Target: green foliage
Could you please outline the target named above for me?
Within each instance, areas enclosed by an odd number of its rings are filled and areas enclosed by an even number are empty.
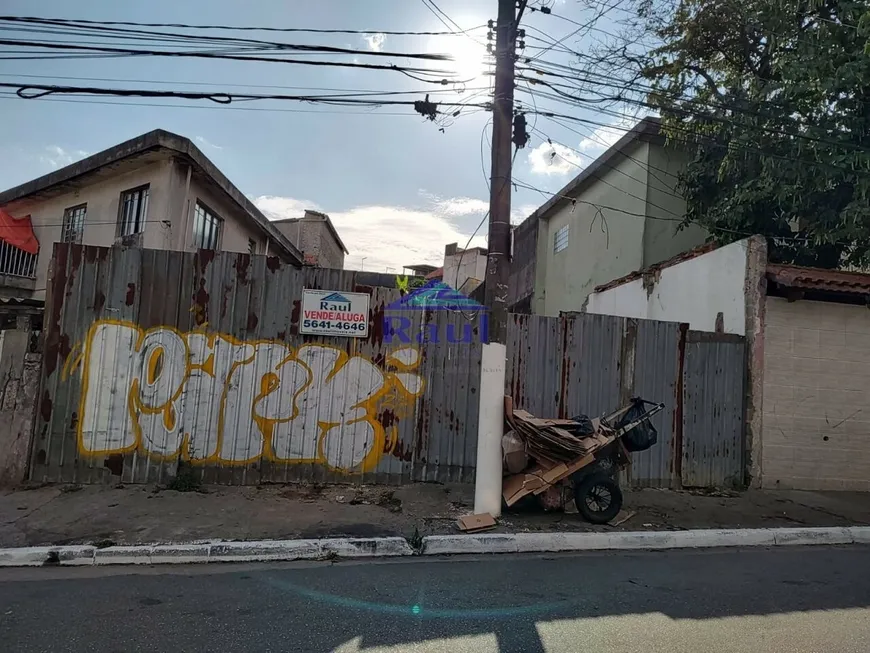
[[[864,265],[870,263],[870,56],[867,52],[870,35],[870,4],[853,0],[682,0],[667,19],[655,18],[651,6],[646,17],[663,45],[650,53],[643,73],[653,88],[647,100],[660,109],[667,136],[685,143],[695,155],[680,182],[688,204],[687,220],[710,228],[715,238],[728,242],[756,232],[771,237],[773,259],[832,268],[841,264]]]

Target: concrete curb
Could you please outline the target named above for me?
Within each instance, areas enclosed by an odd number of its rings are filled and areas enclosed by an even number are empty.
[[[421,551],[415,551],[403,537],[366,538],[340,538],[238,542],[209,542],[174,544],[97,547],[87,545],[31,547],[0,549],[0,567],[166,564],[319,560],[427,555],[582,551],[601,550],[651,550],[728,547],[870,544],[870,527],[831,527],[823,528],[733,529],[704,529],[681,531],[570,533],[467,534],[424,536]]]
[[[614,532],[606,533],[537,533],[428,536],[423,538],[422,555],[583,551],[588,550],[653,550],[691,548],[809,545],[833,545],[870,543],[870,527],[831,527],[825,528],[727,529],[704,529],[679,531]]]
[[[237,542],[208,542],[204,543],[118,546],[99,548],[92,546],[49,546],[0,549],[0,567],[40,566],[173,564],[313,560],[326,560],[336,558],[353,558],[411,556],[414,552],[406,540],[400,537],[378,538],[342,538]]]

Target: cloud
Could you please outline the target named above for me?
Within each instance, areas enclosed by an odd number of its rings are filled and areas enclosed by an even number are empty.
[[[362,36],[371,50],[375,52],[379,52],[381,51],[386,40],[386,35],[382,33],[375,33]]]
[[[593,131],[591,135],[580,142],[579,149],[584,152],[599,150],[604,150],[610,147],[620,140],[639,120],[631,117],[627,117],[607,126],[600,126]]]
[[[265,216],[271,220],[275,220],[289,218],[298,218],[303,217],[305,209],[320,210],[318,206],[312,202],[287,197],[277,196],[261,196],[254,199],[254,204],[262,211]]]
[[[521,223],[539,207],[539,205],[531,204],[524,204],[522,205],[512,207],[511,214],[511,223],[515,225]]]
[[[436,204],[426,207],[410,207],[372,205],[355,207],[347,211],[326,211],[349,250],[346,260],[346,268],[359,269],[362,257],[366,257],[365,270],[384,271],[388,268],[399,272],[404,265],[426,263],[440,266],[443,262],[444,245],[457,241],[463,247],[468,240],[471,230],[460,229],[448,219],[446,213],[459,207],[466,198],[452,198],[440,206]],[[316,204],[288,197],[261,196],[254,199],[254,203],[271,219],[301,216],[305,208],[317,208]],[[471,246],[485,246],[485,232],[481,231],[471,242]],[[479,209],[479,200],[471,200],[466,204],[472,209]]]
[[[528,158],[533,174],[554,175],[563,176],[569,174],[577,174],[584,166],[584,160],[578,153],[559,143],[553,143],[543,142],[529,152]]]
[[[68,151],[57,145],[44,147],[44,153],[40,155],[39,159],[42,164],[50,166],[54,170],[71,164],[76,161],[86,158],[90,153],[84,150],[74,150]]]
[[[203,146],[217,150],[223,150],[224,148],[209,141],[205,138],[201,136],[196,136],[195,139],[196,142]]]
[[[420,195],[430,203],[434,211],[440,215],[447,217],[456,217],[472,215],[483,215],[489,210],[489,202],[481,199],[462,197],[443,198],[421,190]]]

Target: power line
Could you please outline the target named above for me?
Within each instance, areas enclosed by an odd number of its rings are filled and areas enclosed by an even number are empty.
[[[340,115],[393,116],[420,117],[420,113],[412,112],[402,112],[376,111],[377,105],[372,106],[370,111],[356,111],[350,110],[344,111],[328,109],[307,109],[285,108],[251,107],[242,107],[211,104],[207,105],[197,104],[168,104],[132,102],[78,99],[45,97],[38,100],[42,102],[56,102],[113,106],[157,107],[161,108],[209,110],[296,113]],[[21,100],[15,93],[6,95],[0,92],[0,100]],[[471,115],[483,111],[483,109],[475,110],[464,115]]]
[[[694,142],[727,150],[734,150],[759,154],[765,157],[785,161],[789,163],[799,163],[810,167],[825,168],[852,175],[870,176],[870,170],[864,170],[857,168],[846,168],[829,163],[776,154],[756,147],[735,141],[721,142],[708,134],[692,130],[684,126],[668,125],[666,129],[683,136],[687,142]],[[538,113],[543,116],[560,118],[571,121],[605,127],[613,127],[609,124],[550,111],[543,110]],[[635,116],[599,108],[599,112],[619,118],[637,120]]]
[[[322,45],[292,44],[287,44],[267,44],[270,50],[286,50],[301,53],[330,54],[341,54],[386,57],[396,57],[434,61],[453,61],[449,55],[430,53],[406,53],[383,51],[373,51]],[[102,46],[91,46],[78,43],[71,45],[67,43],[8,39],[0,40],[0,45],[18,45],[26,47],[36,47],[87,50],[95,50],[103,52],[121,52],[131,54],[149,54],[151,53],[121,48]],[[196,53],[185,53],[181,56],[192,55]],[[168,53],[158,52],[164,56]]]
[[[207,82],[183,80],[114,78],[96,77],[83,77],[59,75],[50,75],[7,73],[0,73],[0,77],[9,77],[35,79],[60,79],[64,80],[131,83],[157,84],[164,85],[209,86],[219,85],[243,88],[268,88],[290,90],[298,90],[367,93],[377,94],[382,92],[371,89],[351,89],[328,87],[287,86],[279,85],[214,82]],[[460,94],[472,91],[488,91],[490,87],[468,87],[462,90],[446,89],[429,89],[417,91],[401,91],[401,93],[436,94],[446,94],[453,93]],[[400,92],[387,92],[393,94]]]
[[[64,29],[57,29],[48,32],[55,35],[88,36],[100,36],[106,38],[126,39],[136,42],[166,41],[170,43],[189,42],[204,42],[210,44],[256,46],[267,49],[288,50],[296,52],[320,52],[382,57],[399,57],[432,60],[450,60],[449,56],[425,53],[409,53],[336,47],[331,46],[300,44],[234,37],[218,37],[137,30],[106,27],[87,28],[83,35],[81,27],[72,25]],[[16,28],[23,31],[27,28]],[[95,35],[93,30],[98,30]]]
[[[206,93],[198,92],[142,89],[120,89],[32,84],[0,82],[0,88],[17,88],[16,94],[23,99],[36,99],[57,93],[68,94],[79,94],[124,97],[175,98],[194,100],[203,99],[220,104],[229,104],[233,102],[252,100],[281,100],[340,105],[391,106],[411,106],[421,113],[426,109],[425,115],[429,115],[429,111],[436,113],[439,106],[461,108],[465,107],[488,108],[489,104],[475,104],[452,102],[441,102],[437,103],[403,100],[365,99],[343,95],[295,95],[273,94],[235,94],[223,92]]]
[[[613,171],[639,183],[647,183],[646,181],[636,178],[617,167],[602,161],[598,165]],[[611,184],[598,175],[594,171],[591,176],[605,184],[625,193],[630,196],[643,201],[647,201]],[[537,133],[542,142],[547,142],[552,148],[553,142],[550,136],[540,130],[532,129],[531,131]],[[596,158],[588,154],[557,142],[558,145],[577,154],[593,160],[597,160]],[[567,163],[583,170],[589,166],[582,166],[559,154],[554,147],[553,153]],[[662,188],[658,190],[670,196],[683,201],[686,198]],[[652,203],[647,202],[652,206],[661,210],[678,216],[679,215],[670,210]],[[625,154],[624,156],[640,164],[641,162]],[[656,178],[667,187],[666,181]],[[651,173],[648,168],[646,172]]]
[[[379,34],[405,36],[446,36],[462,34],[487,27],[487,25],[480,25],[463,30],[455,31],[399,31],[376,29],[365,30],[351,29],[286,28],[267,26],[236,26],[216,24],[212,25],[176,23],[157,23],[126,21],[103,21],[79,19],[66,19],[19,16],[0,16],[0,20],[10,21],[55,24],[110,25],[207,30],[260,31],[290,33],[352,34],[364,35]]]
[[[416,76],[412,73],[423,75],[453,75],[450,71],[356,62],[318,61],[291,59],[284,59],[276,57],[250,56],[219,54],[213,54],[201,52],[159,51],[128,48],[114,48],[90,46],[80,46],[65,44],[51,44],[37,47],[43,47],[68,50],[93,50],[105,53],[128,55],[138,55],[168,57],[185,57],[279,63],[331,67],[340,67],[379,70],[390,70],[401,73],[418,80],[428,83],[446,85],[452,82],[446,79],[436,80],[427,80]],[[9,40],[0,39],[0,45],[6,45],[10,44]],[[466,83],[471,80],[465,80],[457,83]]]
[[[858,144],[831,140],[806,134],[797,133],[760,125],[749,125],[713,115],[709,113],[694,112],[671,105],[666,110],[688,117],[696,117],[726,125],[736,126],[740,128],[757,130],[777,135],[800,139],[838,147],[850,148],[870,153],[870,148]],[[518,79],[548,87],[561,97],[580,103],[595,103],[609,100],[632,104],[650,109],[661,110],[660,106],[655,104],[622,96],[603,97],[598,99],[592,100],[575,96],[560,90],[556,84],[520,76]],[[697,104],[750,115],[761,118],[774,119],[776,117],[724,104],[715,104],[707,102],[695,102],[690,98],[675,95],[673,99],[683,99],[690,104]],[[533,69],[528,69],[539,74],[569,79],[569,76]],[[589,80],[580,80],[607,86],[608,84]]]

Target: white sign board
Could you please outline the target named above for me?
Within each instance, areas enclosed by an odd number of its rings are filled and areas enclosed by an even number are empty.
[[[368,333],[370,295],[365,293],[355,293],[340,291],[303,289],[301,322],[299,332],[305,334],[353,337],[365,338]]]

